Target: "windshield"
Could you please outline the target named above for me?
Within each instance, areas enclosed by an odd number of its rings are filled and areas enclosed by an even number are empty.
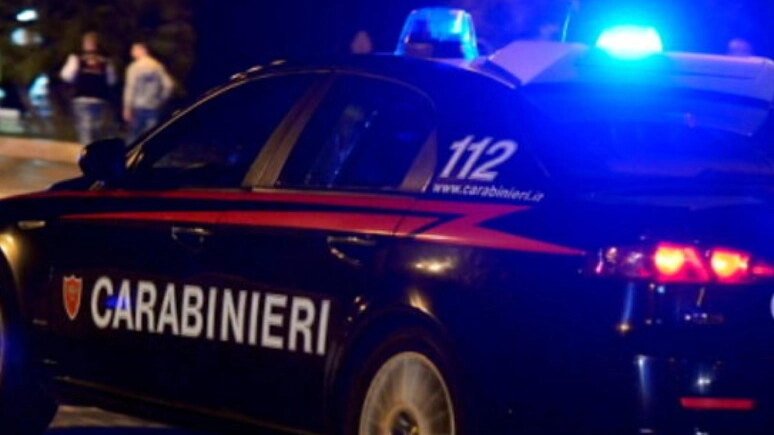
[[[608,183],[612,179],[628,182],[641,182],[647,180],[696,181],[709,177],[759,182],[774,178],[774,159],[771,146],[771,121],[769,105],[756,100],[696,91],[650,88],[635,88],[544,85],[525,90],[539,109],[537,136],[539,144],[538,153],[550,174],[556,178],[571,178],[589,183],[597,182]]]

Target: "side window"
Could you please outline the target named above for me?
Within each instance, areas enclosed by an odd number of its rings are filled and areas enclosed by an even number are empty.
[[[517,92],[498,88],[489,83],[476,85],[473,81],[470,86],[454,95],[456,101],[471,101],[465,106],[448,102],[443,108],[449,110],[442,114],[445,121],[439,135],[436,171],[428,190],[430,195],[446,198],[462,198],[473,200],[520,202],[537,203],[543,200],[547,186],[547,173],[534,155],[534,143],[529,136],[530,118],[521,98]]]
[[[313,79],[310,75],[286,75],[252,80],[235,86],[219,93],[197,106],[151,137],[143,146],[142,155],[135,166],[130,185],[155,188],[191,187],[208,188],[238,187],[262,148],[291,108],[309,87]]]
[[[336,82],[302,132],[278,180],[278,186],[293,187],[393,190],[399,188],[421,150],[431,136],[434,126],[434,112],[430,101],[411,89],[398,84],[376,79],[354,76],[342,76]]]

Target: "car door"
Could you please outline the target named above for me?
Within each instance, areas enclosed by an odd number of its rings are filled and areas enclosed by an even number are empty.
[[[297,124],[290,136],[295,145],[279,151],[267,171],[252,181],[251,205],[224,213],[219,232],[223,234],[219,268],[224,276],[238,277],[233,287],[248,291],[232,294],[230,317],[239,328],[225,327],[238,333],[243,345],[228,349],[229,381],[222,384],[222,397],[227,397],[233,410],[279,426],[317,430],[321,429],[325,373],[334,365],[339,347],[347,331],[347,312],[362,302],[358,295],[378,281],[379,266],[391,242],[390,237],[412,200],[411,194],[421,190],[432,171],[435,119],[431,101],[414,89],[393,81],[340,73],[317,109]],[[422,167],[429,160],[432,166]]]
[[[57,358],[61,371],[74,382],[162,399],[196,402],[218,379],[201,375],[218,363],[218,356],[201,354],[211,334],[212,323],[204,310],[214,310],[216,297],[209,292],[222,288],[211,272],[211,244],[217,243],[216,227],[220,212],[241,199],[243,179],[261,156],[270,156],[278,134],[295,115],[294,109],[314,83],[314,75],[292,74],[237,81],[217,91],[146,138],[132,156],[127,175],[117,184],[79,193],[80,202],[49,226],[51,240],[56,240],[50,286],[53,304],[53,329],[63,347]]]

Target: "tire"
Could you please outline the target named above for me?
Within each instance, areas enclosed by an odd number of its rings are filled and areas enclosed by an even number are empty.
[[[7,432],[16,435],[40,435],[45,432],[56,412],[57,405],[43,390],[35,378],[25,357],[22,335],[0,300],[0,427],[3,433]]]
[[[361,371],[356,371],[345,410],[345,435],[467,435],[461,426],[462,411],[459,405],[458,387],[452,376],[451,365],[433,345],[431,341],[421,339],[421,334],[392,340],[372,353]]]

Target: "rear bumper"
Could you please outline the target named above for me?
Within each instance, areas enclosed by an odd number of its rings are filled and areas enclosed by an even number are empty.
[[[644,356],[636,356],[634,365],[637,373],[637,399],[640,425],[644,433],[671,435],[703,433],[713,434],[774,434],[774,372],[771,368],[774,361],[770,359],[750,360],[690,360],[674,358],[656,358]]]
[[[698,433],[719,434],[774,434],[774,350],[765,347],[774,337],[769,308],[772,290],[767,288],[723,289],[702,295],[692,288],[661,291],[646,285],[616,286],[603,281],[599,285],[545,286],[548,290],[531,293],[546,296],[546,300],[527,305],[520,301],[501,303],[502,314],[482,331],[502,331],[494,339],[477,330],[473,337],[486,337],[473,342],[465,349],[467,357],[475,356],[485,344],[491,346],[468,366],[468,377],[475,379],[476,392],[485,404],[477,413],[483,417],[481,426],[494,433],[537,433],[694,435]],[[698,320],[685,314],[697,314],[697,299],[703,298]],[[583,290],[556,290],[569,287]]]
[[[611,364],[597,370],[580,372],[550,379],[542,378],[527,382],[513,378],[502,384],[499,418],[489,419],[491,408],[480,412],[488,417],[483,419],[485,430],[494,433],[543,433],[661,435],[770,435],[774,433],[774,370],[767,369],[774,361],[760,360],[705,361],[635,355],[625,364]]]

